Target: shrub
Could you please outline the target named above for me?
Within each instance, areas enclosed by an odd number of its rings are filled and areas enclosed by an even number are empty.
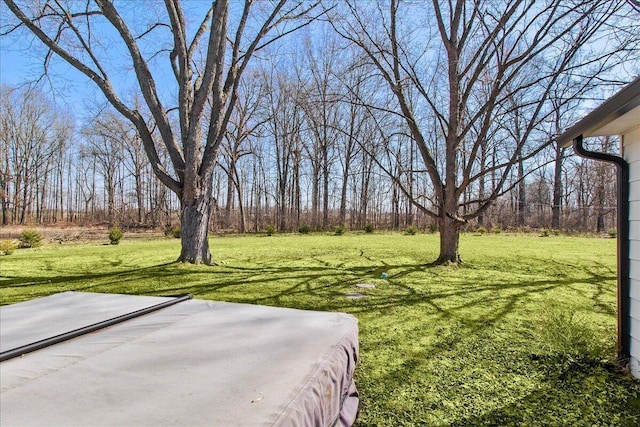
[[[367,224],[364,229],[365,233],[370,234],[374,232],[374,226],[371,224]]]
[[[499,227],[494,227],[491,229],[492,233],[497,234],[498,234],[502,233],[502,229]]]
[[[336,236],[340,236],[344,234],[346,231],[346,230],[345,226],[340,224],[334,227],[334,233]]]
[[[20,243],[19,246],[22,248],[35,248],[41,246],[43,237],[37,230],[33,229],[24,229],[19,239]]]
[[[108,237],[111,245],[118,245],[123,236],[123,233],[119,226],[112,226],[109,230]]]
[[[309,234],[311,230],[311,228],[307,225],[301,225],[298,230],[299,233],[302,234]]]
[[[270,224],[268,224],[265,228],[265,232],[267,235],[268,236],[272,236],[275,232],[276,231],[274,226]]]
[[[438,225],[435,223],[430,223],[428,227],[428,232],[434,234],[432,233],[436,233],[438,230]]]
[[[417,232],[417,227],[413,225],[409,225],[405,230],[405,234],[410,235],[415,235]]]
[[[164,233],[165,237],[178,239],[181,238],[181,228],[178,224],[178,226],[169,226],[165,227]]]
[[[617,236],[617,229],[615,228],[613,228],[608,230],[608,234],[610,238],[616,238]]]
[[[478,228],[476,230],[477,233],[481,234],[485,234],[487,231],[487,229],[483,226],[478,226]]]
[[[550,233],[548,229],[542,229],[541,232],[540,237],[549,237],[550,235]]]
[[[13,240],[9,239],[4,239],[6,240],[0,240],[0,255],[11,255],[13,252],[17,247],[17,243]]]

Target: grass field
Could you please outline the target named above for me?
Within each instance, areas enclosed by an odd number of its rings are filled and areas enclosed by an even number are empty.
[[[434,267],[426,264],[437,257],[438,235],[348,234],[343,236],[311,235],[224,237],[212,239],[212,250],[220,265],[213,267],[174,264],[180,248],[177,240],[126,240],[117,246],[97,244],[66,244],[16,251],[13,255],[0,257],[0,301],[7,304],[66,290],[139,294],[172,294],[190,292],[197,298],[353,313],[359,319],[361,355],[356,380],[362,398],[358,426],[461,426],[466,425],[521,426],[640,426],[640,384],[612,364],[615,341],[615,239],[463,234],[461,244],[464,265],[460,267]],[[344,296],[350,292],[360,292],[367,297],[353,300]],[[374,283],[375,289],[356,288],[359,283]],[[388,274],[386,281],[380,278],[382,271]]]

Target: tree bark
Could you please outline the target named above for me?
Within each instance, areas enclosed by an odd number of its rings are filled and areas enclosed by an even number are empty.
[[[6,0],[7,7],[48,49],[45,61],[45,71],[52,55],[57,56],[94,82],[112,106],[136,127],[153,171],[161,182],[180,197],[182,206],[182,249],[180,261],[211,263],[207,238],[211,201],[211,184],[220,146],[237,100],[239,81],[254,53],[267,45],[313,21],[316,16],[294,27],[288,23],[303,18],[317,7],[318,3],[307,6],[295,3],[285,10],[286,0],[260,5],[262,20],[254,20],[250,12],[255,2],[246,1],[244,7],[232,8],[241,12],[233,34],[228,33],[229,0],[210,2],[211,6],[199,26],[188,26],[180,1],[165,1],[166,16],[142,35],[138,35],[128,24],[129,13],[122,14],[114,3],[107,0],[95,0],[96,10],[87,3],[83,5],[73,2],[48,2],[44,9],[17,6],[14,0]],[[168,59],[177,85],[177,104],[179,124],[174,125],[158,91],[152,68],[156,62],[147,59],[148,53],[138,45],[143,37],[160,25],[169,27],[173,40],[160,41],[169,51]],[[110,31],[126,46],[126,56],[132,66],[145,107],[153,118],[153,130],[136,104],[131,107],[119,96],[109,77],[113,71],[110,67],[111,50],[93,40],[99,40],[101,30]],[[165,149],[171,164],[161,160],[159,148]],[[208,104],[208,128],[202,136]],[[280,25],[286,26],[279,35],[276,31]],[[205,50],[202,41],[207,43],[205,57],[200,56]],[[160,141],[152,137],[156,130]],[[227,46],[231,46],[231,52],[227,53]]]
[[[7,194],[6,184],[6,180],[2,177],[0,177],[0,200],[2,207],[2,225],[7,226],[9,223],[9,215],[8,202],[6,192]]]
[[[605,228],[605,224],[604,220],[605,214],[605,204],[606,198],[605,189],[606,185],[605,178],[605,166],[601,164],[596,166],[596,179],[597,179],[595,200],[596,208],[596,232],[600,233],[604,232]]]
[[[231,228],[232,218],[232,214],[234,202],[234,190],[233,179],[232,175],[234,166],[233,160],[231,160],[231,163],[227,172],[227,184],[225,213],[224,222],[224,228],[228,229]]]
[[[239,232],[243,234],[246,232],[246,222],[242,187],[238,170],[234,161],[233,171],[235,186],[236,191],[238,199],[239,221]]]
[[[461,262],[461,259],[459,251],[460,222],[445,215],[444,218],[440,218],[438,222],[440,231],[440,254],[434,264],[438,265],[447,264],[456,264]]]
[[[553,193],[552,220],[552,229],[560,229],[560,210],[563,196],[562,173],[562,164],[565,149],[557,145],[556,148]]]
[[[196,264],[203,264],[210,265],[214,262],[210,252],[208,238],[208,230],[211,213],[211,190],[209,185],[207,190],[202,190],[196,193],[194,197],[190,198],[183,198],[181,205],[181,239],[182,247],[180,256],[178,261]]]
[[[521,227],[525,225],[526,220],[525,215],[526,217],[526,184],[524,180],[524,169],[523,162],[521,158],[519,158],[517,172],[518,170],[518,193],[517,216],[517,225]]]

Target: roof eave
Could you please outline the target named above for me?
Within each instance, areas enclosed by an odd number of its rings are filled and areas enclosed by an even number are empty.
[[[604,126],[640,105],[640,77],[636,77],[636,79],[626,86],[563,133],[557,137],[557,144],[563,147],[567,147],[572,144],[573,140],[581,135],[586,136],[590,136]]]

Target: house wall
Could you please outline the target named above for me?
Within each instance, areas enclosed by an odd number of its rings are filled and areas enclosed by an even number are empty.
[[[630,330],[631,338],[630,349],[631,357],[630,364],[631,372],[636,378],[640,378],[640,127],[623,136],[623,156],[630,165],[630,193],[629,197],[630,209],[629,215],[630,219],[630,313],[631,319]]]

